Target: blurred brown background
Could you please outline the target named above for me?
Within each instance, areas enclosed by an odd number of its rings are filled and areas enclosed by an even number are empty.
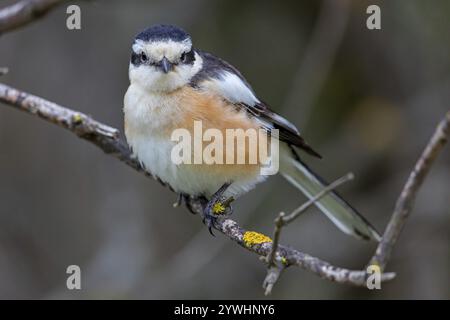
[[[247,78],[259,96],[299,127],[306,138],[325,158],[321,161],[304,156],[307,162],[330,181],[352,170],[357,179],[342,188],[341,193],[382,232],[388,220],[396,199],[411,169],[439,120],[450,107],[450,2],[445,0],[342,1],[240,1],[236,0],[118,1],[78,2],[82,10],[82,31],[70,31],[65,28],[66,14],[64,5],[37,22],[0,37],[0,66],[8,66],[11,72],[0,81],[91,115],[122,130],[122,100],[128,84],[127,69],[132,39],[138,31],[154,23],[177,24],[191,33],[195,46],[213,52],[237,66]],[[266,270],[256,256],[244,250],[222,236],[211,237],[199,218],[182,209],[173,209],[174,194],[64,130],[0,104],[0,298],[263,298],[262,283]],[[396,280],[375,291],[334,284],[297,268],[288,269],[274,289],[272,298],[450,298],[450,154],[448,146],[421,189],[415,208],[396,248],[388,270],[397,272]],[[281,241],[339,266],[362,268],[374,250],[375,244],[360,242],[343,234],[314,208],[287,228]],[[249,229],[271,234],[273,218],[280,210],[289,211],[301,204],[305,198],[281,178],[276,176],[237,202],[234,218]],[[66,267],[72,264],[80,265],[82,272],[82,291],[66,290]],[[379,4],[382,12],[382,30],[371,31],[366,28],[366,9],[369,4]],[[14,2],[1,0],[0,7]]]

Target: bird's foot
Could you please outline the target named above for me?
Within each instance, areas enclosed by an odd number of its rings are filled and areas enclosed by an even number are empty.
[[[221,216],[226,215],[232,212],[231,202],[235,201],[233,197],[228,198],[224,198],[223,195],[227,188],[229,187],[230,183],[226,183],[216,192],[208,202],[205,207],[203,211],[203,223],[207,226],[210,233],[214,236],[212,231],[212,227],[214,227],[218,217]]]
[[[203,223],[207,226],[210,233],[214,236],[212,229],[214,227],[217,220],[219,216],[224,216],[232,212],[232,208],[231,203],[235,199],[232,197],[224,199],[220,198],[213,201],[209,201],[204,210],[203,211]]]

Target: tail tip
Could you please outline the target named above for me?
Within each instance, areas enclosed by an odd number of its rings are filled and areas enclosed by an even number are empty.
[[[359,230],[355,228],[353,228],[353,231],[356,236],[357,237],[363,240],[368,241],[375,241],[378,243],[380,242],[382,238],[380,234],[374,229],[372,228],[370,229],[368,234]]]

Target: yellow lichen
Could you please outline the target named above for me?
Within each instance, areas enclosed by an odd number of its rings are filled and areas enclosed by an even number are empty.
[[[224,205],[222,203],[218,202],[219,203],[215,203],[212,209],[213,213],[218,215],[224,213],[226,209]]]
[[[256,244],[266,243],[268,242],[272,242],[272,239],[260,233],[252,231],[248,231],[244,233],[243,238],[244,244],[248,247],[250,247]]]
[[[73,115],[72,118],[73,122],[76,124],[77,124],[81,123],[83,119],[82,118],[80,114],[77,113]]]
[[[371,265],[376,267],[380,268],[380,265],[378,261],[377,260],[373,260],[372,262],[371,260]]]

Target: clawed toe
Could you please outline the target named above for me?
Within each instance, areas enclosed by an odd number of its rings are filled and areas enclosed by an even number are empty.
[[[209,202],[203,212],[203,222],[207,227],[210,233],[210,234],[214,236],[214,234],[212,231],[212,229],[215,225],[217,218],[214,213],[214,208],[215,204],[210,202]]]
[[[205,216],[203,219],[203,223],[207,226],[209,233],[213,236],[215,236],[212,230],[212,229],[214,225],[215,221],[217,218],[210,215],[209,216]]]
[[[214,236],[212,229],[214,227],[217,220],[219,216],[226,215],[232,212],[231,202],[234,201],[233,196],[222,201],[221,199],[214,198],[209,201],[204,210],[203,215],[203,222],[208,228],[210,233]]]
[[[230,203],[234,200],[233,196],[224,200],[223,196],[228,187],[232,184],[230,183],[225,183],[213,194],[209,201],[203,198],[205,200],[203,208],[203,222],[208,228],[210,234],[214,236],[211,228],[216,227],[216,222],[219,216],[224,215],[230,213],[231,209]]]

